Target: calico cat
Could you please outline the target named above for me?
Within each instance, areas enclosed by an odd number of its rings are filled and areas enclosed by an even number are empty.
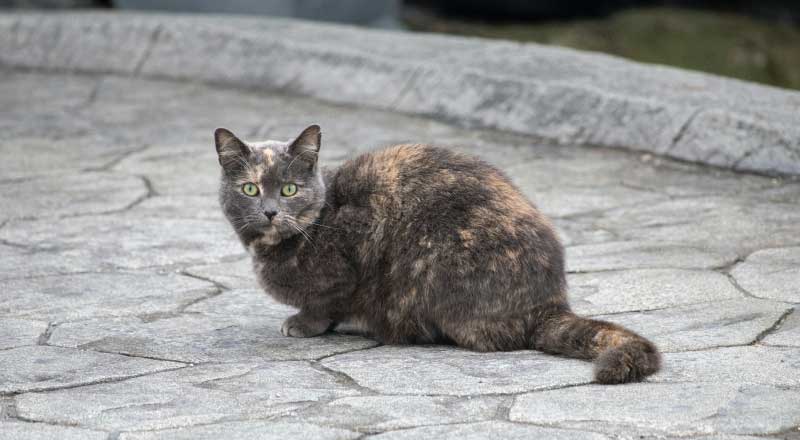
[[[251,256],[260,285],[277,300],[300,310],[284,322],[280,332],[290,337],[314,337],[344,322],[357,323],[377,340],[389,344],[448,343],[478,351],[501,351],[531,349],[595,361],[595,379],[601,383],[621,383],[640,380],[660,369],[660,353],[650,341],[616,324],[575,316],[568,305],[563,249],[550,223],[501,171],[476,158],[427,145],[400,145],[361,155],[332,171],[321,168],[317,161],[321,143],[320,127],[312,124],[291,142],[244,143],[227,129],[216,129],[215,141],[222,172],[220,198],[222,209]]]

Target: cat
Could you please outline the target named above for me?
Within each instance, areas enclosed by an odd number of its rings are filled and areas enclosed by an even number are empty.
[[[291,337],[311,337],[323,334],[343,322],[355,323],[378,341],[388,344],[451,344],[481,352],[529,349],[595,361],[595,381],[608,384],[638,381],[660,370],[659,350],[650,341],[616,324],[575,316],[568,303],[563,248],[551,224],[500,170],[474,157],[427,145],[400,145],[361,155],[330,171],[317,163],[322,138],[319,125],[311,125],[289,142],[270,141],[248,144],[223,127],[215,131],[215,143],[221,168],[220,205],[250,256],[260,285],[278,301],[300,309],[283,323],[281,333]]]

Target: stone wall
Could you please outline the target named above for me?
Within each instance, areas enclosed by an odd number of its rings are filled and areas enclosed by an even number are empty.
[[[772,174],[800,174],[800,93],[661,66],[636,63],[606,55],[538,45],[436,35],[401,33],[280,19],[204,16],[107,13],[96,12],[63,14],[8,14],[0,16],[0,65],[23,68],[179,79],[263,89],[434,117],[472,127],[493,128],[541,137],[563,143],[617,147],[643,151],[729,168]]]

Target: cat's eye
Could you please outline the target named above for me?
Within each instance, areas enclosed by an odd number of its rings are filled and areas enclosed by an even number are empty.
[[[256,196],[259,192],[258,186],[252,183],[245,183],[242,188],[243,193],[249,196]]]
[[[285,197],[290,197],[295,195],[297,191],[297,188],[296,184],[292,183],[287,183],[282,186],[281,191],[281,195]]]

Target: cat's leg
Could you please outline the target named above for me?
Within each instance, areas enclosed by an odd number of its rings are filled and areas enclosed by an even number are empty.
[[[281,332],[284,336],[299,337],[303,338],[317,336],[326,332],[335,324],[334,321],[326,317],[319,316],[303,311],[302,311],[285,320],[281,328]]]

